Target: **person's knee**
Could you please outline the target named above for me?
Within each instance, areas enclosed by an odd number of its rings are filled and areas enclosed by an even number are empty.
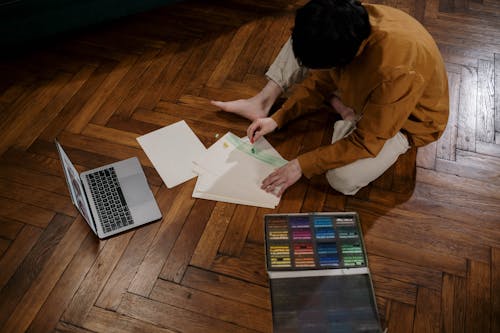
[[[327,171],[326,176],[327,180],[331,187],[337,191],[342,193],[346,195],[353,195],[357,193],[362,187],[366,186],[366,184],[360,184],[359,180],[352,176],[352,173],[342,171],[344,170],[335,169]]]

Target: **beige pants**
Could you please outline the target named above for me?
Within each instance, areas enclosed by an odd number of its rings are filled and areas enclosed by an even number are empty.
[[[399,156],[407,151],[410,147],[406,136],[399,131],[395,136],[386,141],[382,149],[376,157],[372,158],[363,158],[344,166],[326,171],[326,177],[330,185],[336,190],[344,194],[351,195],[356,194],[358,190],[367,185],[381,175],[390,167],[394,164]],[[332,137],[332,143],[333,143],[351,134],[355,127],[354,122],[339,120],[334,125],[334,131]]]
[[[308,72],[308,69],[299,65],[293,52],[291,40],[290,38],[284,45],[266,73],[266,76],[280,86],[285,93],[294,83],[300,83],[306,76]]]
[[[409,149],[409,144],[406,136],[399,132],[392,138],[386,141],[382,149],[376,157],[360,159],[354,162],[339,168],[332,169],[326,172],[326,177],[329,183],[335,190],[348,195],[354,195],[357,191],[377,178],[385,172],[389,167],[395,163],[398,157]],[[291,41],[290,38],[285,44],[266,74],[268,78],[278,84],[285,92],[295,83],[301,82],[307,74],[308,69],[299,65],[293,53]],[[351,134],[354,130],[356,125],[353,121],[341,121],[335,122],[332,143],[333,143]]]

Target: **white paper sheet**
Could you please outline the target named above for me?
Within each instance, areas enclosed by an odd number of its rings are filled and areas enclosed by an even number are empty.
[[[197,176],[197,175],[192,169],[192,165],[193,161],[198,159],[207,150],[199,139],[189,127],[184,120],[152,132],[137,138],[137,140],[168,188],[171,188]]]
[[[195,160],[193,168],[199,175],[192,197],[209,199],[233,203],[269,208],[274,208],[279,204],[280,198],[261,189],[262,180],[279,166],[275,164],[267,163],[264,158],[256,158],[263,156],[282,163],[286,162],[272,146],[262,137],[254,146],[256,152],[255,156],[239,149],[234,144],[234,140],[229,140],[233,134],[227,133],[207,150],[199,159]]]

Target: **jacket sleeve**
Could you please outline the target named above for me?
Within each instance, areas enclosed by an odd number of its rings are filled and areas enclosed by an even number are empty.
[[[329,73],[329,71],[311,71],[309,75],[302,83],[295,86],[292,91],[292,95],[288,99],[283,105],[272,117],[276,122],[280,128],[288,122],[301,116],[307,113],[317,111],[331,94],[336,90],[336,86]]]
[[[298,159],[304,175],[309,178],[314,175],[321,174],[331,169],[343,166],[363,158],[369,158],[377,156],[387,140],[395,136],[400,130],[416,106],[425,86],[424,78],[414,71],[400,71],[384,81],[372,91],[368,100],[363,109],[361,118],[356,125],[356,129],[348,136],[330,145],[323,146],[299,156]]]

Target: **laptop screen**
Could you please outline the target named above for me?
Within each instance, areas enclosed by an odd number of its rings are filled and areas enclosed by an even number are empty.
[[[62,165],[67,182],[70,194],[73,202],[93,231],[96,233],[91,213],[80,178],[79,174],[60,144],[56,140],[56,145],[58,149]]]

